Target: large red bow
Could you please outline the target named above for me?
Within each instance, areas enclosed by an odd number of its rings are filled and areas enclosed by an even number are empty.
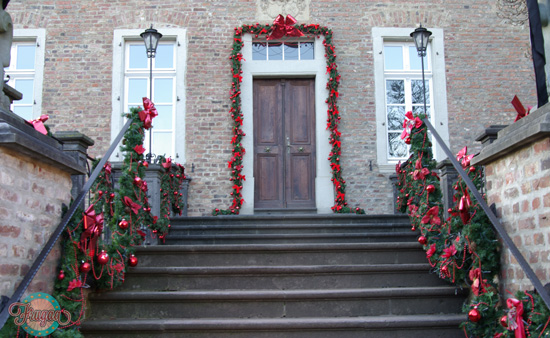
[[[279,39],[286,35],[286,36],[299,37],[303,36],[304,34],[294,26],[298,22],[291,15],[287,15],[286,20],[280,13],[274,21],[273,25],[273,29],[271,33],[266,39],[269,40]]]
[[[94,256],[97,249],[97,243],[98,239],[101,235],[103,227],[104,220],[103,213],[96,215],[93,203],[84,213],[83,217],[84,225],[84,230],[81,234],[80,240],[79,247],[84,253],[89,255],[90,257]]]
[[[514,298],[508,298],[507,301],[507,305],[509,309],[508,318],[508,330],[514,330],[515,338],[526,338],[525,331],[523,320],[523,304],[521,301]]]
[[[143,97],[143,102],[144,110],[143,110],[138,113],[140,119],[143,123],[143,125],[145,129],[149,129],[152,125],[152,119],[157,116],[158,116],[158,113],[152,101],[145,97]]]

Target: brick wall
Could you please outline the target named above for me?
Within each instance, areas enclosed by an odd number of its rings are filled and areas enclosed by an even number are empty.
[[[168,0],[153,3],[145,0],[115,1],[62,1],[12,0],[8,7],[16,28],[47,28],[43,111],[49,114],[53,131],[78,129],[96,141],[92,154],[97,156],[104,152],[110,141],[113,30],[121,28],[147,28],[152,22],[161,32],[163,27],[182,27],[188,30],[188,48],[186,108],[187,168],[195,163],[195,173],[188,173],[193,179],[190,189],[189,215],[209,214],[213,208],[230,206],[230,186],[227,162],[230,158],[231,132],[228,95],[231,78],[228,56],[231,50],[233,27],[256,22],[257,1],[244,0],[232,1],[210,0]],[[529,41],[529,30],[525,27],[511,27],[496,15],[496,3],[471,0],[431,0],[407,2],[389,0],[371,1],[343,0],[310,0],[308,23],[316,23],[333,28],[339,70],[342,76],[339,107],[342,115],[342,166],[347,185],[347,196],[351,206],[360,205],[370,213],[392,212],[391,187],[387,173],[381,173],[376,165],[376,141],[373,62],[371,27],[414,27],[417,23],[444,30],[450,140],[455,152],[464,145],[473,145],[473,138],[490,124],[508,124],[515,116],[509,102],[515,93],[527,104],[535,104],[534,83],[531,61],[525,57]]]
[[[70,200],[71,180],[70,174],[47,164],[41,164],[15,151],[0,147],[0,208],[0,295],[11,296],[38,255],[40,251],[61,219],[61,208],[63,203],[68,204]],[[60,252],[58,243],[50,254],[32,282],[27,291],[29,293],[41,291],[51,293],[57,272],[58,261]]]
[[[543,284],[550,282],[550,162],[550,138],[546,138],[512,153],[486,166],[488,197],[489,204],[495,203],[497,207],[497,214],[500,218],[504,227]],[[526,278],[522,270],[508,250],[503,250],[502,267],[504,287],[514,293],[519,289],[526,290],[532,288],[530,281]]]

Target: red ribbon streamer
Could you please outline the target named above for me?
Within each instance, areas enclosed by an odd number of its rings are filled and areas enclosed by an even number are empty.
[[[273,29],[271,33],[267,38],[267,40],[271,40],[278,39],[282,38],[283,36],[300,37],[304,35],[303,33],[294,26],[298,22],[291,15],[287,15],[286,20],[280,13],[273,23]]]
[[[508,321],[509,325],[508,329],[514,330],[515,338],[526,338],[524,325],[523,322],[523,304],[521,301],[514,298],[508,298],[507,301],[507,305],[510,310],[508,314]]]

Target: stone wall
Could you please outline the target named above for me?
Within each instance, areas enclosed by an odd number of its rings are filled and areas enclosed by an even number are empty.
[[[266,17],[276,12],[274,8],[284,2],[268,0],[202,0],[153,2],[144,0],[116,1],[107,0],[87,1],[60,1],[12,0],[8,8],[13,18],[15,28],[46,28],[44,90],[42,111],[50,116],[49,123],[54,130],[80,130],[97,142],[91,154],[97,156],[104,152],[110,141],[113,50],[113,30],[118,29],[146,29],[151,23],[160,31],[166,27],[187,28],[186,103],[186,168],[195,165],[195,172],[186,171],[193,179],[189,191],[189,215],[210,214],[215,207],[225,208],[230,205],[231,182],[227,162],[231,156],[231,121],[229,111],[229,94],[231,79],[229,56],[233,42],[233,29],[244,24],[271,23]],[[360,205],[370,214],[392,212],[392,187],[387,174],[377,168],[374,67],[371,31],[373,27],[399,27],[412,29],[419,23],[428,28],[441,28],[444,34],[450,143],[455,147],[473,146],[473,139],[489,125],[511,123],[515,115],[509,102],[516,93],[526,105],[536,103],[532,61],[525,56],[529,49],[529,28],[509,25],[497,16],[496,2],[472,0],[367,1],[347,0],[293,0],[279,10],[288,11],[302,23],[320,24],[333,29],[338,67],[341,77],[339,108],[342,118],[342,165],[350,206]]]
[[[474,163],[485,165],[488,204],[495,204],[498,218],[520,251],[543,284],[550,283],[550,105],[546,105],[525,118],[500,131],[497,140],[492,144],[484,148],[479,156],[475,158]],[[502,268],[503,288],[512,292],[532,289],[532,285],[508,250],[504,247],[502,258]]]
[[[80,168],[75,160],[63,152],[61,144],[50,137],[42,135],[29,126],[0,111],[0,185],[0,295],[11,297],[16,289],[61,220],[62,205],[71,203],[71,175],[85,173],[84,168]],[[27,293],[41,291],[51,293],[57,274],[58,261],[60,254],[60,247],[58,242],[26,291]]]

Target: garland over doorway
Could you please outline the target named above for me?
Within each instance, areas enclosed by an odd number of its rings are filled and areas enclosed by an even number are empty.
[[[335,48],[332,42],[333,33],[331,29],[314,24],[304,25],[296,25],[296,21],[290,14],[285,18],[280,14],[273,24],[260,25],[258,22],[254,25],[245,25],[234,28],[233,48],[230,58],[232,66],[232,87],[230,91],[231,108],[230,113],[233,120],[232,157],[227,166],[231,171],[230,181],[233,183],[231,195],[233,199],[230,207],[225,210],[215,209],[212,214],[217,215],[239,214],[241,206],[244,202],[242,195],[243,182],[247,178],[242,174],[243,164],[243,157],[246,151],[241,142],[245,134],[242,129],[243,123],[243,114],[241,108],[241,97],[242,67],[243,55],[241,51],[244,45],[242,38],[244,34],[252,34],[257,38],[265,36],[267,40],[276,39],[286,36],[298,37],[303,36],[319,38],[324,35],[325,54],[327,65],[327,73],[329,77],[326,87],[329,93],[326,102],[328,106],[327,115],[327,128],[330,132],[330,143],[332,147],[328,158],[332,172],[331,180],[334,186],[335,196],[334,206],[330,208],[336,213],[350,213],[365,214],[364,210],[360,208],[351,209],[348,205],[345,194],[346,182],[342,176],[342,168],[340,163],[341,149],[341,132],[337,129],[341,118],[337,107],[338,91],[340,76],[337,69]]]

